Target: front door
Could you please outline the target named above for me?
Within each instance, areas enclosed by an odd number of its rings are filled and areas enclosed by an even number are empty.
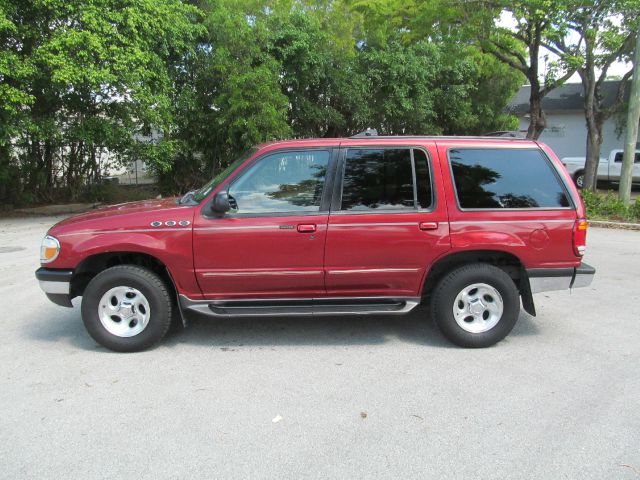
[[[207,215],[205,209],[194,225],[194,259],[196,276],[206,299],[295,298],[325,295],[323,259],[328,217],[328,201],[325,193],[332,149],[307,149],[302,150],[282,150],[268,153],[260,157],[231,180],[228,190],[232,210],[221,218]]]
[[[426,271],[435,259],[450,249],[448,218],[439,170],[431,164],[430,157],[438,155],[435,146],[411,147],[398,146],[362,147],[355,145],[342,150],[338,178],[342,178],[341,185],[336,185],[329,222],[325,260],[327,296],[340,297],[348,296],[369,297],[375,296],[420,297],[420,290]]]

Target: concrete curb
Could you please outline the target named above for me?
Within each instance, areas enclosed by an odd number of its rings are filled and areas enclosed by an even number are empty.
[[[617,222],[605,221],[593,220],[589,220],[589,225],[591,226],[603,228],[611,228],[616,229],[633,230],[640,231],[640,224],[633,223]]]

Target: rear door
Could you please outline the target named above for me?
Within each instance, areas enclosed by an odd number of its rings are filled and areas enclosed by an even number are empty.
[[[426,270],[434,260],[450,248],[446,208],[438,164],[433,162],[436,148],[432,145],[354,145],[345,145],[341,150],[327,234],[325,257],[325,282],[328,296],[389,297],[419,297],[422,281]]]

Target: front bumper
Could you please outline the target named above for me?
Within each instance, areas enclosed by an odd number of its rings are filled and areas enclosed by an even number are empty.
[[[47,296],[52,302],[62,306],[72,307],[71,298],[71,280],[73,276],[73,270],[50,269],[42,267],[35,272],[37,280],[39,281],[40,287]]]
[[[526,269],[532,293],[586,287],[592,283],[596,269],[587,264],[583,263],[579,267],[561,268]]]

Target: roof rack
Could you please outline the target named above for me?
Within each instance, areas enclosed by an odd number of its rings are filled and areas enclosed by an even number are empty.
[[[376,129],[372,128],[367,128],[367,129],[357,134],[350,137],[351,138],[356,138],[373,137],[377,137],[378,133]]]
[[[519,132],[506,132],[508,131],[492,132],[486,133],[482,135],[469,136],[463,135],[384,135],[380,136],[375,128],[368,128],[365,130],[348,138],[354,139],[373,138],[395,139],[399,138],[404,139],[468,139],[472,140],[477,139],[496,139],[522,141],[531,141]]]

